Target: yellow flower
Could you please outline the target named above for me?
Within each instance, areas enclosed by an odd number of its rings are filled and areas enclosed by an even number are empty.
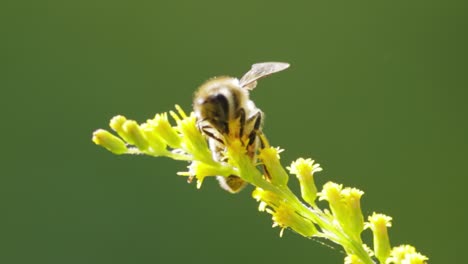
[[[301,235],[307,237],[311,237],[318,233],[318,232],[314,224],[308,219],[306,219],[298,214],[295,210],[288,205],[284,203],[280,203],[278,207],[274,210],[268,209],[265,210],[272,215],[273,227],[279,226],[281,228],[280,235],[281,237],[285,228],[290,228]]]
[[[178,131],[179,135],[177,144],[186,152],[192,154],[194,160],[202,161],[206,163],[214,163],[211,152],[208,146],[206,138],[200,132],[197,127],[197,123],[195,115],[193,112],[187,116],[185,112],[179,107],[181,106],[176,105],[177,113],[170,111],[171,116],[176,120],[177,126],[174,131]]]
[[[253,192],[252,195],[254,199],[260,202],[261,202],[261,206],[259,208],[260,211],[264,211],[264,210],[267,205],[273,208],[275,208],[279,207],[281,200],[281,198],[277,193],[265,190],[257,187]]]
[[[197,161],[192,161],[190,165],[188,166],[189,170],[188,172],[180,172],[176,174],[183,176],[196,177],[197,181],[197,188],[200,189],[202,184],[205,177],[212,176],[223,176],[225,177],[236,174],[236,171],[232,167],[228,166],[224,166],[218,163],[212,163],[208,164],[203,162]]]
[[[425,264],[428,259],[427,257],[419,253],[410,253],[412,254],[408,254],[404,257],[406,258],[402,260],[401,264]]]
[[[351,254],[353,255],[349,255],[345,257],[345,259],[344,264],[364,264],[360,258],[358,258],[358,256]]]
[[[300,182],[301,192],[302,198],[310,205],[315,205],[315,200],[317,196],[317,189],[314,180],[313,173],[322,171],[322,169],[318,163],[314,164],[314,160],[300,158],[295,161],[291,163],[291,166],[287,167],[291,174],[295,174]]]
[[[400,263],[405,257],[408,254],[416,253],[416,249],[413,246],[409,245],[399,245],[401,246],[394,247],[391,251],[391,256],[387,261],[387,263]]]
[[[374,213],[368,218],[369,222],[365,226],[373,231],[374,251],[376,256],[381,263],[385,263],[386,259],[390,256],[391,248],[388,233],[387,227],[391,227],[391,222],[392,218],[388,216],[381,214]]]
[[[323,190],[319,194],[319,200],[328,200],[333,215],[343,230],[355,240],[360,242],[361,240],[360,235],[364,228],[364,220],[360,205],[360,199],[363,194],[363,192],[355,188],[343,188],[343,186],[332,182],[328,182],[323,186]]]
[[[256,188],[252,194],[255,199],[260,202],[259,211],[265,211],[272,215],[273,227],[279,226],[281,228],[280,235],[281,237],[285,229],[289,227],[296,232],[306,237],[311,237],[319,232],[317,231],[315,226],[310,220],[303,217],[291,207],[289,203],[286,202],[282,196],[277,193],[272,191],[268,191],[261,188]]]
[[[290,167],[287,167],[291,174],[295,174],[298,178],[301,177],[308,177],[312,175],[316,172],[318,172],[322,171],[322,169],[318,163],[315,163],[315,161],[309,158],[308,159],[300,158],[295,161],[293,161]]]
[[[360,200],[364,192],[356,188],[348,188],[350,187],[344,189],[341,193],[343,201],[347,206],[348,215],[348,219],[346,228],[350,229],[346,232],[352,235],[356,240],[360,241],[360,235],[364,228],[364,215],[363,217],[360,204]]]
[[[413,246],[407,245],[399,245],[401,246],[394,247],[391,252],[390,256],[385,263],[388,264],[423,264],[427,263],[428,258],[420,253],[416,252],[416,250]]]
[[[258,157],[266,169],[266,177],[274,184],[280,186],[286,186],[288,181],[289,176],[284,169],[280,162],[280,158],[279,153],[283,151],[278,148],[271,147],[267,147],[260,150]]]
[[[249,156],[247,155],[245,147],[243,143],[240,139],[232,139],[226,143],[227,149],[226,156],[229,164],[234,167],[238,169],[238,174],[243,180],[252,184],[258,187],[262,187],[263,185],[267,183],[258,169]]]

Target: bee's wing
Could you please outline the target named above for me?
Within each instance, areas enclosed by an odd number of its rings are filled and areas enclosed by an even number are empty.
[[[280,62],[265,62],[263,63],[259,63],[253,64],[251,68],[240,80],[240,86],[250,90],[255,88],[257,80],[264,77],[269,75],[286,69],[290,66],[288,63]]]

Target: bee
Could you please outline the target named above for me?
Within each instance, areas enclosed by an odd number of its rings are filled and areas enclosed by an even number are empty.
[[[193,105],[197,120],[198,129],[206,136],[214,160],[221,162],[227,161],[223,154],[226,152],[226,143],[233,139],[240,139],[246,149],[247,154],[255,163],[257,151],[262,144],[262,134],[263,112],[255,106],[254,102],[249,97],[249,91],[255,88],[259,79],[288,68],[290,64],[281,62],[266,62],[262,63],[253,64],[250,70],[240,79],[225,76],[212,78],[201,85],[194,95]],[[238,175],[231,175],[227,177],[217,176],[221,187],[231,193],[237,193],[247,184]]]

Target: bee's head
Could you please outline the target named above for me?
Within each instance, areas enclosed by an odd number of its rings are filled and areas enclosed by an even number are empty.
[[[240,87],[239,82],[237,79],[229,77],[216,77],[205,82],[198,90],[195,94],[193,104],[194,110],[199,120],[204,121],[206,120],[219,130],[223,133],[228,122],[234,118],[238,110],[248,99],[248,91]]]

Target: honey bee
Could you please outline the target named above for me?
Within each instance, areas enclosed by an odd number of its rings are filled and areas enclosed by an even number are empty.
[[[262,144],[262,128],[263,114],[261,110],[256,107],[254,103],[249,97],[249,91],[255,88],[259,79],[288,68],[290,64],[279,62],[265,62],[261,63],[253,64],[250,70],[240,79],[225,76],[212,78],[204,83],[197,91],[194,96],[193,106],[197,119],[197,124],[200,130],[206,137],[211,150],[213,154],[213,159],[220,162],[226,161],[224,154],[226,150],[226,143],[233,139],[240,139],[246,149],[247,154],[255,163],[257,150]],[[231,175],[227,177],[216,176],[222,188],[232,193],[238,193],[246,184],[238,175]]]

